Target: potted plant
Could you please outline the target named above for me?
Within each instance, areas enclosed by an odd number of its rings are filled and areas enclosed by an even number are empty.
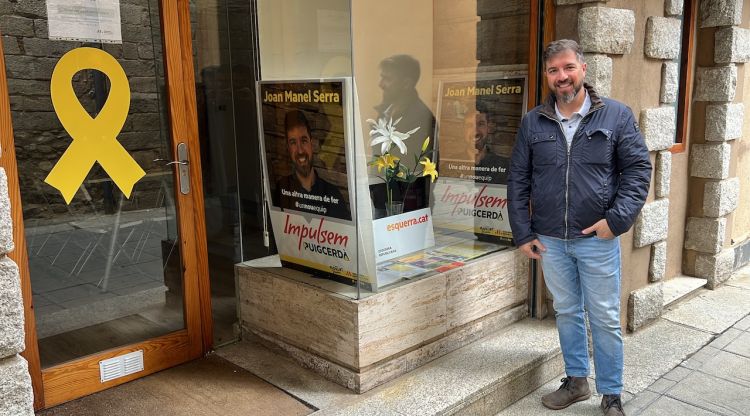
[[[404,194],[405,200],[411,186],[420,176],[430,176],[433,183],[438,175],[435,164],[430,158],[434,151],[428,149],[430,141],[428,136],[424,141],[419,155],[414,155],[414,163],[411,169],[401,162],[401,158],[393,154],[394,146],[402,156],[406,156],[408,150],[403,142],[419,129],[418,127],[407,132],[400,132],[395,129],[401,118],[395,120],[391,119],[380,118],[376,121],[368,118],[367,122],[372,126],[370,133],[371,140],[370,145],[374,147],[380,144],[380,155],[375,154],[369,165],[377,167],[378,177],[384,181],[386,186],[386,200],[385,207],[387,216],[402,214],[404,205],[404,200],[393,200],[393,188],[400,182],[407,184]]]

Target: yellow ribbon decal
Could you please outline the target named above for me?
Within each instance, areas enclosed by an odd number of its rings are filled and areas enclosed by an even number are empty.
[[[116,139],[122,128],[128,115],[130,104],[130,93],[129,82],[123,69],[113,56],[99,49],[83,47],[69,51],[58,62],[53,72],[51,82],[51,98],[56,113],[61,123],[73,140],[71,144],[46,178],[45,182],[59,190],[68,205],[95,163],[97,161],[128,199],[135,184],[145,175],[144,171],[125,149]],[[79,70],[96,69],[108,76],[111,88],[107,99],[99,114],[94,118],[89,115],[76,97],[72,84],[72,78]]]

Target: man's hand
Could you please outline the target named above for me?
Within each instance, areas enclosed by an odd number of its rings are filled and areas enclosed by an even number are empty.
[[[520,246],[519,248],[525,256],[526,255],[528,258],[540,260],[541,258],[540,252],[541,253],[547,250],[542,243],[537,239],[528,242]]]
[[[610,229],[606,220],[607,219],[601,219],[593,225],[581,231],[584,234],[590,234],[591,232],[595,232],[597,237],[601,239],[613,239],[615,236]]]

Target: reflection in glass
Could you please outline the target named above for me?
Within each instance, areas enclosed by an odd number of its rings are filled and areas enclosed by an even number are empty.
[[[346,154],[356,181],[353,216],[358,228],[358,270],[363,278],[355,288],[342,283],[278,269],[281,275],[348,296],[369,296],[370,289],[381,291],[466,264],[483,255],[510,247],[511,238],[504,207],[509,155],[518,125],[525,110],[528,69],[529,1],[496,2],[403,1],[355,2],[331,0],[259,0],[259,52],[262,80],[318,79],[335,76],[353,77],[350,116],[354,130],[355,151]],[[385,153],[380,146],[370,147],[370,119],[398,122],[396,131],[413,133],[404,142],[407,151],[390,150],[405,166],[416,167],[425,137],[430,137],[431,162],[438,163],[438,180],[434,183],[422,178],[407,189],[407,182],[394,182],[392,201],[403,202],[404,216],[428,207],[434,222],[432,232],[406,237],[388,235],[380,240],[407,241],[406,253],[385,259],[372,253],[393,253],[395,244],[373,248],[375,228],[396,215],[388,188],[383,182],[382,170],[390,162],[375,159]],[[449,86],[474,91],[459,99],[443,97],[441,91]],[[331,70],[333,62],[350,62],[349,70]],[[330,23],[336,19],[350,22],[349,32],[342,25]],[[368,285],[372,280],[371,272],[376,273],[378,285]],[[480,201],[495,204],[490,210],[480,205]],[[274,160],[274,168],[288,163]]]
[[[379,63],[380,77],[378,85],[382,92],[382,101],[374,107],[378,119],[383,119],[389,122],[398,122],[396,126],[399,132],[413,132],[405,142],[406,152],[402,153],[394,146],[390,153],[400,158],[399,163],[405,166],[408,171],[413,171],[419,166],[419,161],[414,159],[412,155],[419,155],[423,152],[421,148],[426,138],[432,138],[424,152],[433,150],[435,118],[430,108],[420,98],[416,88],[421,73],[420,62],[411,55],[395,55],[384,59]],[[414,183],[392,180],[387,185],[383,183],[371,186],[373,205],[376,212],[375,218],[383,217],[392,207],[387,206],[386,202],[399,201],[403,203],[403,210],[407,212],[427,207],[429,198],[429,189],[428,178],[420,177]]]
[[[46,33],[45,1],[38,0],[21,15],[9,14],[15,19],[29,20],[29,30],[18,32],[12,28],[0,27],[6,39],[6,62],[33,297],[42,367],[46,367],[107,349],[140,341],[184,328],[181,265],[174,204],[174,183],[172,170],[153,159],[169,158],[171,146],[167,112],[159,12],[156,0],[138,7],[122,23],[122,44],[100,44],[50,40]],[[66,204],[58,191],[43,181],[71,142],[71,138],[59,122],[51,102],[49,85],[54,66],[64,53],[83,46],[102,49],[116,58],[129,79],[131,98],[129,113],[117,140],[145,171],[147,175],[137,183],[129,198],[125,198],[106,172],[97,163],[89,173],[70,204]],[[95,118],[108,99],[109,81],[105,74],[90,69],[76,73],[71,82],[80,104]]]
[[[264,214],[262,199],[255,88],[257,62],[254,27],[255,13],[252,1],[220,0],[212,2],[191,1],[191,29],[193,33],[193,56],[202,169],[214,337],[214,345],[218,346],[236,339],[237,310],[234,265],[239,262],[269,255],[273,247],[265,247],[263,234]]]

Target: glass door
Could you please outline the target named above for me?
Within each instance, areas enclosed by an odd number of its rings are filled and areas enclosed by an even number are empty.
[[[36,407],[49,407],[199,357],[210,344],[211,327],[208,291],[205,224],[192,69],[188,1],[131,0],[88,2],[40,0],[9,5],[0,30],[5,38],[4,58],[12,116],[16,171],[24,225],[16,223],[16,251],[28,255],[28,262],[18,261],[30,287],[33,312],[27,332],[27,355],[35,382]]]

